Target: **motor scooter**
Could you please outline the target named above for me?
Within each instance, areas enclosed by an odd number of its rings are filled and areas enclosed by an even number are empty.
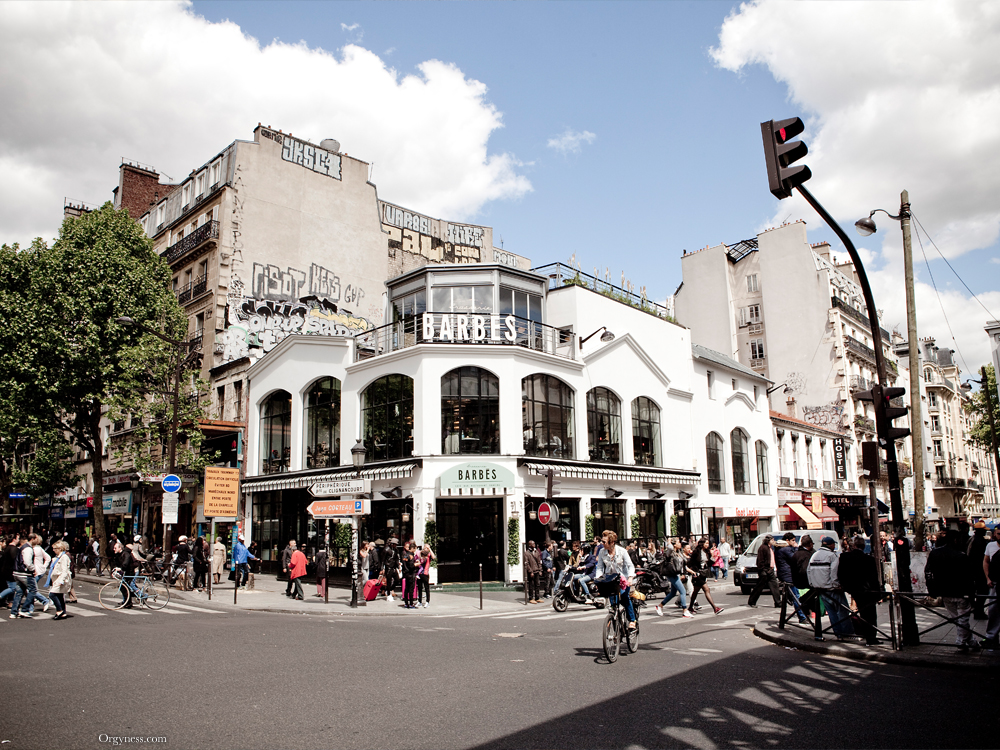
[[[558,612],[565,612],[570,603],[574,603],[594,606],[595,608],[602,609],[607,605],[604,597],[586,597],[581,582],[574,579],[573,571],[568,571],[552,598],[553,609]]]

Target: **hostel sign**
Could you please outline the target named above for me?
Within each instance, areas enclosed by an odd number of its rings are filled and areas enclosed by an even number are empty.
[[[846,453],[843,438],[835,438],[832,440],[833,446],[833,452],[836,481],[841,482],[847,480]]]

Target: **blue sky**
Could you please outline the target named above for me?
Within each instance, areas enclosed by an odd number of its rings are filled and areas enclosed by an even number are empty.
[[[0,100],[4,101],[6,138],[0,144],[0,242],[24,242],[57,234],[64,197],[97,205],[110,197],[122,157],[152,165],[178,179],[238,138],[249,139],[258,120],[315,141],[334,136],[351,155],[372,163],[380,197],[439,218],[492,225],[496,243],[541,263],[577,258],[584,271],[609,268],[613,281],[624,275],[661,301],[681,283],[681,252],[747,238],[784,220],[806,220],[811,242],[835,238],[800,197],[778,202],[767,190],[759,122],[797,115],[805,119],[812,191],[856,238],[887,329],[902,325],[905,313],[898,225],[881,218],[881,232],[865,241],[853,234],[852,222],[876,206],[896,210],[901,188],[909,189],[914,212],[990,313],[974,300],[928,246],[940,303],[915,242],[919,332],[959,351],[971,370],[989,359],[983,323],[1000,310],[1000,78],[1000,3],[978,0],[927,2],[462,2],[164,2],[121,3],[0,2]]]

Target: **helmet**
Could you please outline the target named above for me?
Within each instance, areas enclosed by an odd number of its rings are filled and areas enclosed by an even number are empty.
[[[139,542],[142,540],[142,536],[137,534],[136,536],[135,534],[133,541],[135,542]]]

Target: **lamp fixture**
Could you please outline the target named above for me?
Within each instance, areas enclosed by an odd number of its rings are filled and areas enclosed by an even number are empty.
[[[781,383],[783,384],[776,385],[766,390],[766,395],[769,395],[780,388],[784,387],[783,395],[784,394],[786,395],[792,392],[792,389],[785,383]]]
[[[605,495],[607,499],[612,499],[620,497],[623,493],[623,491],[616,490],[608,486],[605,490]]]
[[[589,335],[579,340],[579,348],[582,349],[584,343],[598,333],[603,332],[600,339],[603,343],[609,343],[615,339],[615,334],[608,330],[606,326],[602,326]]]
[[[411,518],[411,513],[406,512],[406,508],[410,508],[411,512],[414,509],[409,504],[405,504],[404,509],[401,515],[401,519],[403,523],[409,523]]]
[[[360,438],[351,450],[353,466],[359,471],[363,467],[365,463],[366,449],[362,440]]]
[[[649,500],[656,500],[664,497],[665,493],[660,492],[650,489],[649,492]]]
[[[401,486],[396,486],[394,489],[381,491],[382,496],[389,499],[398,499],[402,498],[402,490]]]
[[[858,220],[855,224],[856,229],[861,236],[869,236],[873,234],[877,231],[876,225],[872,218],[874,214],[880,211],[886,214],[889,218],[899,221],[903,215],[897,216],[893,215],[883,209],[876,209],[870,212],[869,216]]]
[[[647,512],[645,508],[640,508],[638,513],[640,517],[645,518],[647,514]]]
[[[138,488],[141,481],[141,476],[137,473],[132,473],[129,478],[131,486],[133,490]]]
[[[678,500],[686,500],[691,498],[694,495],[685,491],[678,491]]]

